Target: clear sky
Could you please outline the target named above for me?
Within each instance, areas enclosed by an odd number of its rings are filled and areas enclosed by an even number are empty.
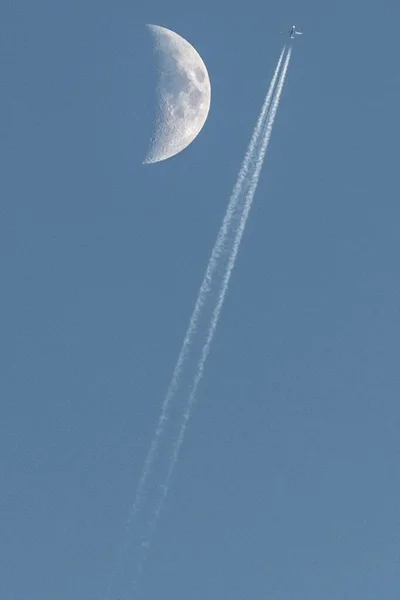
[[[149,442],[218,228],[288,28],[294,23],[306,34],[297,38],[267,158],[195,410],[140,589],[142,600],[338,600],[399,600],[400,326],[398,153],[400,90],[398,59],[400,8],[396,0],[371,1],[205,0],[195,9],[190,1],[3,0],[0,10],[1,67],[0,220],[1,299],[0,388],[0,600],[102,600]],[[179,155],[160,164],[141,166],[150,134],[155,80],[151,42],[145,23],[170,27],[194,45],[207,65],[213,89],[209,118],[195,142]]]

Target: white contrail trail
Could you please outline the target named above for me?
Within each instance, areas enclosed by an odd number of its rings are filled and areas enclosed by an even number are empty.
[[[124,561],[130,545],[130,538],[128,534],[138,517],[146,492],[146,486],[154,464],[170,413],[171,405],[178,388],[180,379],[184,365],[188,357],[193,338],[203,309],[210,292],[213,279],[219,266],[221,257],[224,252],[227,239],[231,232],[233,219],[237,212],[237,207],[243,199],[243,187],[247,182],[249,169],[253,164],[259,145],[259,141],[271,104],[272,98],[283,59],[286,47],[285,45],[279,57],[277,65],[269,86],[260,114],[253,132],[241,167],[221,226],[200,288],[194,309],[180,351],[166,395],[161,408],[156,428],[143,468],[136,490],[135,499],[129,514],[125,529],[125,536],[119,551],[106,598],[110,598],[118,571]]]
[[[253,159],[258,140],[264,124],[264,119],[270,107],[271,100],[285,50],[285,46],[279,58],[278,63],[267,93],[264,104],[251,138],[232,194],[206,270],[189,324],[178,358],[165,399],[162,405],[156,429],[143,469],[137,488],[135,500],[130,513],[128,524],[133,520],[139,509],[144,496],[146,483],[156,456],[159,445],[169,414],[170,405],[178,387],[181,373],[188,354],[201,312],[211,288],[211,284],[219,263],[219,258],[223,252],[238,201],[241,197],[242,186],[246,179],[250,165]]]
[[[254,197],[266,153],[269,143],[291,55],[291,48],[289,48],[266,122],[258,156],[257,155],[254,170],[250,175],[249,185],[232,249],[228,260],[217,301],[213,313],[206,340],[202,350],[191,392],[186,404],[179,433],[174,445],[172,455],[170,459],[167,473],[164,483],[160,486],[160,492],[158,501],[152,517],[148,525],[147,537],[143,542],[143,550],[141,559],[136,566],[136,578],[141,573],[151,537],[155,529],[169,489],[173,473],[195,401],[197,389],[203,375],[205,365],[220,316],[225,297],[228,289],[230,279],[236,260],[243,234]]]

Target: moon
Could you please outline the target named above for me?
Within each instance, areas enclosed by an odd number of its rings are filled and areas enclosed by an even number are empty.
[[[155,49],[158,56],[158,62],[157,107],[154,132],[151,138],[148,153],[143,163],[153,163],[165,160],[179,153],[193,141],[201,130],[207,118],[211,102],[211,86],[209,76],[205,65],[201,57],[191,44],[175,32],[163,27],[155,25],[147,25],[155,39]]]

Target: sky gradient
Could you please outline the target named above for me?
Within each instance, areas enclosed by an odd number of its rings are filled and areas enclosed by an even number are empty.
[[[0,263],[2,286],[0,469],[0,600],[102,600],[150,440],[216,235],[285,37],[294,22],[305,35],[297,38],[265,164],[190,426],[138,596],[144,600],[234,600],[266,598],[273,600],[399,599],[400,408],[398,143],[400,92],[394,24],[400,20],[399,3],[321,2],[205,1],[195,9],[182,2],[5,1],[0,10],[2,63],[0,192]],[[151,131],[155,93],[154,59],[146,22],[171,28],[192,43],[204,60],[211,79],[212,99],[209,117],[196,141],[173,159],[154,165],[142,165]]]

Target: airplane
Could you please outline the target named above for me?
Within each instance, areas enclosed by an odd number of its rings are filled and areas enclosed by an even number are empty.
[[[302,35],[302,32],[298,31],[296,31],[296,29],[295,25],[293,25],[289,32],[289,34],[290,38],[294,39],[295,35]]]

